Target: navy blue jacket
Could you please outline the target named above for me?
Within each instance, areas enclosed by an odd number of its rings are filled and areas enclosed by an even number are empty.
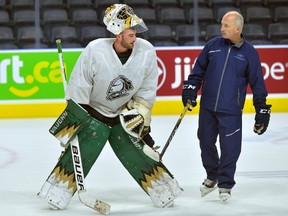
[[[229,40],[225,39],[220,36],[212,39],[206,44],[197,59],[191,73],[188,78],[197,89],[198,90],[202,86],[201,100],[200,105],[208,109],[218,112],[228,113],[237,115],[242,113],[246,96],[246,92],[248,84],[250,85],[253,95],[253,104],[254,106],[266,104],[267,91],[265,85],[262,72],[261,65],[257,51],[249,42],[243,39],[242,41],[236,44],[232,44]]]

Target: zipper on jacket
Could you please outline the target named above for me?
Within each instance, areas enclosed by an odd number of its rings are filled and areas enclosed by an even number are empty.
[[[226,57],[223,69],[221,76],[221,77],[218,90],[217,93],[215,105],[214,110],[214,112],[216,112],[219,98],[220,94],[221,87],[222,85],[223,79],[227,64],[230,53],[232,46],[229,46],[229,47]]]
[[[240,106],[240,89],[238,87],[238,93],[237,98],[238,106]]]

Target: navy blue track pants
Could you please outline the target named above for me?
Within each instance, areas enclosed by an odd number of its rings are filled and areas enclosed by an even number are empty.
[[[204,108],[200,108],[199,119],[198,138],[200,142],[200,145],[202,162],[207,174],[207,178],[211,180],[218,180],[218,188],[232,188],[235,184],[234,176],[236,169],[236,164],[239,157],[241,151],[242,135],[242,115],[231,115],[231,114],[215,112]],[[217,141],[219,141],[219,150],[216,145]]]

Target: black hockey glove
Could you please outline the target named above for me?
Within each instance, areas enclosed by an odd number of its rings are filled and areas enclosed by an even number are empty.
[[[196,102],[197,96],[197,90],[198,90],[196,86],[191,84],[191,81],[189,80],[185,81],[184,80],[184,84],[182,90],[182,102],[185,107],[188,103],[189,104],[193,107],[195,107],[197,104],[197,100]],[[190,111],[193,109],[189,108],[188,110]]]
[[[270,114],[271,110],[269,109],[273,106],[272,105],[268,105],[264,104],[266,105],[261,105],[256,107],[255,123],[254,126],[254,132],[258,134],[259,135],[263,134],[266,130],[268,126],[270,118]]]

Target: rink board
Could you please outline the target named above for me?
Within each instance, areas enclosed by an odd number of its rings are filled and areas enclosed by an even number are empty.
[[[62,102],[50,102],[36,103],[30,102],[32,103],[14,104],[0,104],[0,118],[16,118],[51,117],[55,117],[59,116],[64,109],[66,105],[64,101]],[[183,106],[181,100],[164,100],[160,99],[156,101],[151,114],[156,115],[177,115],[181,113],[183,109]],[[267,103],[272,104],[272,112],[288,112],[288,98],[272,98],[274,97],[268,99]],[[255,113],[254,108],[252,104],[252,98],[247,98],[244,109],[244,113]],[[196,106],[193,111],[186,114],[197,114],[199,110],[199,106]]]
[[[0,51],[0,118],[6,118],[55,117],[59,115],[65,107],[64,93],[58,54],[56,49],[34,50],[16,50]],[[183,81],[186,80],[191,71],[196,60],[203,47],[156,47],[158,71],[159,77],[157,91],[157,100],[152,111],[153,115],[169,115],[180,114],[183,108],[181,98]],[[265,82],[269,94],[267,103],[272,104],[272,112],[288,112],[288,85],[287,81],[288,67],[288,61],[287,57],[288,49],[288,45],[271,45],[267,46],[255,46],[259,54]],[[83,49],[63,49],[65,61],[65,65],[68,81],[71,72],[82,50]],[[246,93],[248,93],[244,109],[244,113],[254,113],[254,108],[252,102],[251,90],[249,87]],[[198,113],[199,105],[191,112],[194,114]]]

